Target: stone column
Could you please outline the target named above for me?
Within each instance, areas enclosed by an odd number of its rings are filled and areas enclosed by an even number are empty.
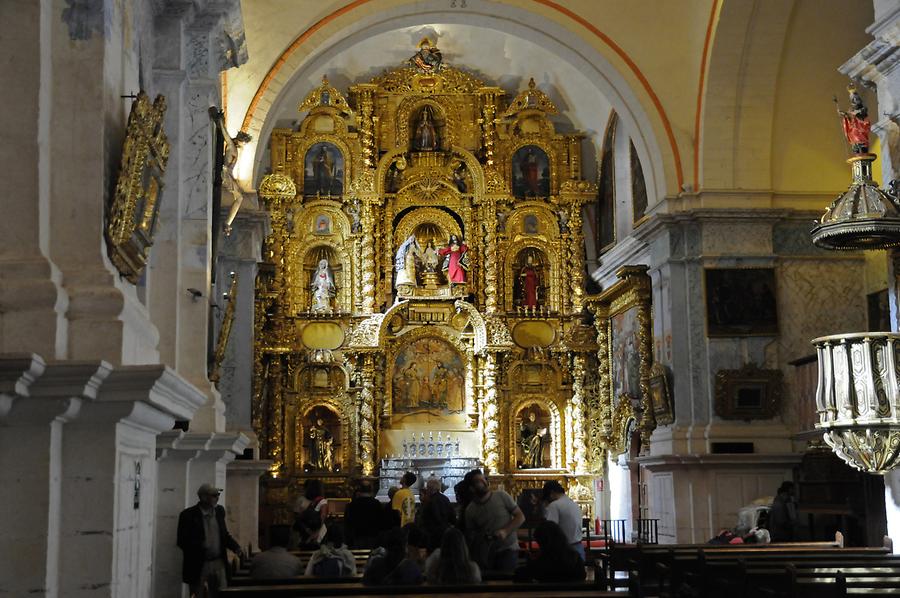
[[[0,103],[0,126],[5,140],[0,145],[0,162],[11,166],[0,170],[0,202],[4,207],[4,216],[0,221],[0,278],[3,282],[0,292],[0,352],[32,351],[50,358],[63,358],[67,323],[64,317],[68,299],[61,285],[61,273],[49,256],[49,145],[39,141],[50,133],[50,113],[48,109],[53,91],[49,84],[51,61],[49,41],[44,39],[42,31],[53,18],[42,2],[4,3],[0,4],[0,22],[11,24],[0,40],[0,50],[6,58],[0,65],[0,80],[15,83],[6,85]]]
[[[227,522],[230,533],[246,551],[249,545],[253,553],[260,550],[258,539],[259,531],[260,478],[273,464],[272,460],[242,459],[237,459],[227,464],[226,469],[226,476],[230,507],[227,511]]]
[[[10,516],[0,518],[0,533],[7,557],[0,561],[0,579],[4,580],[4,590],[17,594],[39,593],[46,596],[59,596],[60,531],[62,500],[60,480],[63,463],[61,440],[64,426],[79,414],[83,402],[96,399],[98,387],[111,371],[106,363],[58,365],[47,367],[37,355],[22,355],[0,359],[0,421],[4,425],[0,434],[0,502]]]
[[[185,596],[187,587],[182,581],[182,565],[183,553],[177,547],[177,525],[180,512],[195,502],[188,484],[189,463],[201,453],[196,449],[180,449],[179,445],[184,436],[184,432],[177,430],[161,433],[157,438],[157,492],[155,548],[153,558],[153,578],[151,594],[157,598],[165,598]]]
[[[262,244],[268,221],[266,214],[260,211],[247,210],[239,212],[233,224],[233,233],[224,240],[217,266],[217,284],[225,290],[229,280],[229,272],[235,272],[237,278],[234,319],[224,358],[219,369],[221,377],[218,386],[223,399],[228,430],[244,432],[253,439],[252,446],[256,446],[251,413],[254,367],[255,285]],[[219,307],[214,338],[218,338],[225,306],[218,293]]]
[[[165,366],[133,366],[116,369],[101,384],[96,399],[83,402],[77,418],[65,425],[60,443],[62,453],[60,527],[61,549],[65,555],[59,562],[59,580],[60,596],[110,596],[110,587],[116,596],[149,596],[151,588],[153,540],[156,529],[156,497],[157,493],[156,438],[158,433],[172,429],[175,419],[189,419],[202,402],[202,396],[190,385]]]

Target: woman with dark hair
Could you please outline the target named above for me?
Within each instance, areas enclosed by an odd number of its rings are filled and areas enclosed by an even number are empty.
[[[566,536],[557,523],[549,521],[544,521],[535,528],[534,537],[540,548],[539,555],[528,564],[516,570],[514,577],[514,581],[529,581],[552,582],[575,581],[584,580],[586,576],[584,562],[579,554],[571,547]]]
[[[436,549],[429,557],[426,562],[426,577],[429,584],[453,584],[478,583],[482,580],[479,565],[470,559],[467,545],[463,532],[453,527],[449,527],[443,535],[440,548]]]

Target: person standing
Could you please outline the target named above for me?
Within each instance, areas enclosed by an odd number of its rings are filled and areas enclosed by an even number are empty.
[[[177,533],[177,546],[183,551],[183,562],[182,579],[189,587],[190,595],[197,598],[211,598],[217,596],[219,589],[227,587],[226,570],[226,548],[243,558],[244,554],[239,545],[228,532],[225,520],[225,509],[218,504],[220,490],[205,482],[198,489],[198,503],[182,511],[179,515]]]
[[[435,477],[430,477],[426,482],[425,487],[421,495],[422,504],[417,517],[420,526],[427,536],[427,548],[430,553],[440,546],[445,531],[456,524],[456,514],[449,500],[441,491],[441,481]]]
[[[354,497],[347,506],[344,517],[345,525],[345,533],[349,545],[353,548],[374,548],[377,543],[379,533],[384,529],[383,509],[380,503],[373,495],[373,488],[370,482],[365,481],[360,484]]]
[[[518,557],[518,542],[516,532],[525,520],[524,515],[509,494],[501,490],[491,491],[484,475],[480,470],[474,470],[470,479],[473,499],[465,509],[465,525],[472,557],[478,563],[482,570],[512,573],[516,568]]]
[[[582,541],[583,534],[582,529],[582,511],[575,502],[567,496],[561,484],[554,480],[545,482],[543,489],[543,500],[548,503],[545,512],[545,519],[558,524],[565,536],[571,548],[578,553],[583,561],[585,560],[585,550]]]
[[[396,492],[391,501],[392,509],[396,511],[400,514],[400,522],[401,528],[413,522],[415,517],[415,499],[411,487],[417,481],[417,476],[413,473],[408,471],[401,477],[401,489]]]
[[[794,483],[790,481],[784,481],[779,488],[770,508],[768,524],[772,542],[790,542],[795,540],[795,530],[797,515],[794,494]]]

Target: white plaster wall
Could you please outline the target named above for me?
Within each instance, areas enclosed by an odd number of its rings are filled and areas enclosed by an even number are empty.
[[[610,500],[609,513],[602,518],[607,519],[626,519],[626,542],[630,537],[633,527],[632,516],[632,503],[630,473],[627,466],[621,464],[617,458],[613,457],[608,460],[608,489]]]

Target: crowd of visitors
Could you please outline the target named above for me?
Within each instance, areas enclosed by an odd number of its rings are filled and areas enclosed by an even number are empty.
[[[446,496],[440,479],[430,477],[420,488],[418,505],[413,491],[418,476],[409,471],[401,478],[401,488],[391,488],[387,504],[376,500],[371,482],[360,482],[340,521],[333,524],[321,480],[309,480],[294,507],[294,525],[270,527],[268,549],[253,556],[249,571],[253,579],[279,579],[304,575],[310,577],[360,577],[364,585],[458,584],[479,583],[485,574],[510,577],[518,581],[571,581],[585,579],[584,548],[581,542],[581,510],[566,494],[560,482],[550,481],[544,485],[542,496],[544,517],[533,532],[539,549],[529,564],[520,567],[518,531],[526,517],[508,492],[491,488],[481,470],[472,470],[454,488],[455,504]],[[199,586],[224,585],[224,548],[238,549],[225,528],[224,513],[215,503],[219,492],[205,484],[201,489],[200,503],[187,511],[179,525],[179,544],[185,551],[186,577],[193,594]],[[358,571],[353,549],[370,549],[364,571]],[[308,559],[305,563],[288,549],[303,549]],[[211,542],[206,539],[210,531],[216,532]]]

